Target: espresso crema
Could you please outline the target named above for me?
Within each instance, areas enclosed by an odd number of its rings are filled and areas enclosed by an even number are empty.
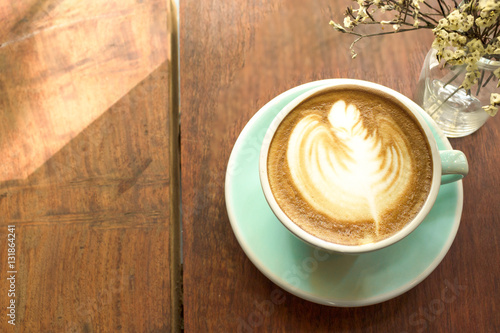
[[[429,193],[432,177],[432,165],[431,152],[423,131],[410,113],[395,99],[367,89],[338,88],[312,97],[302,103],[287,115],[278,128],[271,143],[268,158],[268,176],[272,192],[279,206],[292,221],[310,234],[330,242],[347,245],[357,245],[374,242],[388,237],[402,228],[419,212]]]

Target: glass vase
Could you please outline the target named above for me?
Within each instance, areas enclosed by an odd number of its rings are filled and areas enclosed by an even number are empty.
[[[500,66],[500,62],[481,57],[477,64],[481,74],[478,84],[473,85],[469,91],[457,88],[462,84],[466,73],[465,66],[444,66],[438,62],[436,56],[437,50],[431,49],[428,53],[423,65],[415,96],[416,101],[433,119],[447,137],[461,137],[471,134],[480,128],[491,117],[481,107],[490,104],[490,94],[496,90],[497,81],[492,73]]]

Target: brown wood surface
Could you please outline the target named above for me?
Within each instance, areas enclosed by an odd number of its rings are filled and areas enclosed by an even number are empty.
[[[460,229],[453,245],[444,260],[428,278],[405,294],[381,304],[360,308],[334,308],[315,304],[286,293],[285,301],[266,314],[261,313],[257,304],[269,299],[277,287],[250,262],[238,244],[229,223],[224,200],[224,175],[230,152],[237,137],[246,123],[266,102],[287,89],[313,80],[343,77],[363,79],[386,85],[412,98],[424,58],[431,44],[432,35],[428,30],[365,40],[358,45],[359,56],[352,61],[347,48],[354,38],[333,31],[327,22],[333,18],[340,20],[346,4],[338,0],[226,1],[211,0],[201,1],[185,0],[180,3],[181,115],[181,138],[184,268],[184,327],[187,332],[261,332],[498,332],[500,328],[498,312],[500,261],[498,226],[500,222],[500,182],[498,141],[500,137],[500,117],[493,118],[478,132],[465,138],[450,140],[454,147],[464,151],[470,162],[470,173],[464,181],[464,207]],[[439,303],[442,293],[456,287],[457,297],[451,303]]]
[[[115,4],[99,1],[25,1],[13,2],[0,13],[0,19],[3,24],[0,28],[0,108],[0,157],[11,162],[2,165],[0,169],[0,181],[21,178],[25,178],[148,75],[164,61],[169,48],[166,39],[166,14],[164,1],[153,0],[138,4],[132,0],[121,1]]]
[[[171,274],[171,221],[175,221],[177,181],[173,180],[171,146],[177,144],[170,137],[173,115],[172,99],[171,38],[173,22],[170,2],[161,0],[125,1],[17,0],[0,3],[0,309],[0,332],[166,332],[171,330],[172,299]],[[8,296],[10,269],[7,263],[8,225],[15,225],[15,297]],[[8,323],[7,306],[13,298],[16,305],[15,326]]]

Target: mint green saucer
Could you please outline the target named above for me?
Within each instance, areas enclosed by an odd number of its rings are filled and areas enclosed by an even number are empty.
[[[374,252],[358,255],[351,255],[328,253],[317,249],[298,239],[279,222],[268,206],[261,188],[258,169],[260,148],[267,129],[273,118],[285,105],[305,91],[328,83],[330,79],[309,83],[296,87],[276,97],[257,112],[244,128],[234,146],[227,167],[225,187],[225,196],[228,214],[236,238],[249,258],[261,272],[280,287],[297,296],[316,303],[334,306],[352,307],[376,304],[398,296],[414,287],[429,275],[443,259],[452,244],[459,226],[463,202],[463,190],[461,181],[441,186],[435,205],[427,217],[418,228],[407,237],[394,245]],[[422,113],[433,132],[440,150],[452,149],[449,142],[429,116],[407,98],[402,97]]]

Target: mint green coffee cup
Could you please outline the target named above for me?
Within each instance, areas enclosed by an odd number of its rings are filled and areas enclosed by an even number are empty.
[[[265,135],[260,155],[259,166],[260,180],[265,197],[271,209],[281,223],[296,236],[307,243],[328,251],[353,254],[371,252],[391,245],[403,239],[416,229],[429,213],[435,202],[439,191],[440,185],[456,181],[466,176],[468,172],[468,165],[466,157],[461,151],[453,150],[445,150],[439,151],[436,141],[428,125],[419,112],[413,109],[400,94],[386,87],[371,82],[349,79],[335,79],[329,84],[306,92],[295,99],[283,108],[274,119]],[[430,183],[430,189],[424,203],[416,215],[398,231],[386,238],[372,242],[355,245],[348,245],[326,240],[306,230],[295,222],[282,208],[276,199],[271,188],[268,171],[269,148],[278,128],[287,115],[303,102],[326,92],[344,87],[365,90],[395,99],[416,121],[424,134],[424,139],[430,149],[432,165],[432,179]]]

